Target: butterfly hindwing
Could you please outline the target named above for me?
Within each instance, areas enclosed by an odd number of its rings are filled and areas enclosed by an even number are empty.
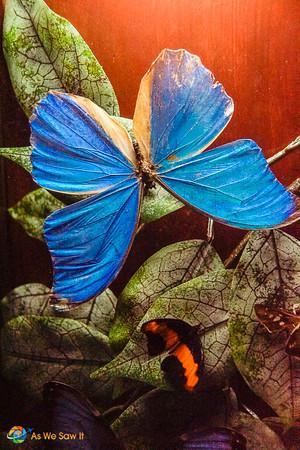
[[[280,332],[284,330],[288,332],[288,338],[286,344],[286,351],[289,355],[300,357],[300,315],[289,311],[285,309],[276,307],[270,307],[260,304],[256,304],[255,309],[256,315],[260,323],[266,328],[269,333],[273,333]]]
[[[172,319],[156,319],[143,324],[141,331],[145,333],[147,338],[148,350],[150,356],[156,356],[168,350],[169,355],[162,361],[161,367],[165,375],[166,381],[176,389],[180,389],[192,391],[198,387],[203,364],[203,352],[199,336],[197,333],[197,327],[193,327],[182,320]]]
[[[54,294],[53,302],[79,302],[86,301],[105,289],[117,275],[123,264],[130,247],[138,220],[141,187],[135,173],[136,167],[135,153],[130,139],[125,129],[90,100],[68,94],[57,92],[50,92],[35,108],[31,121],[33,153],[32,152],[33,177],[39,184],[48,189],[67,193],[96,194],[88,198],[55,212],[46,219],[44,228],[46,241],[52,257],[54,272],[53,290]]]
[[[284,188],[273,175],[261,150],[253,140],[240,140],[213,149],[192,157],[183,161],[175,161],[171,163],[166,160],[158,170],[159,179],[166,188],[174,193],[183,201],[203,212],[214,219],[234,227],[250,229],[268,228],[283,224],[296,210],[296,198]]]
[[[45,236],[52,258],[54,269],[54,276],[53,291],[55,295],[53,302],[59,302],[63,299],[67,299],[72,302],[82,302],[88,300],[106,288],[115,278],[122,266],[132,241],[138,218],[140,195],[140,187],[135,179],[129,179],[112,188],[55,212],[46,219],[45,226]]]
[[[173,386],[178,389],[183,389],[192,392],[199,386],[201,373],[203,369],[203,354],[202,347],[199,340],[199,336],[196,335],[191,338],[186,340],[186,342],[179,344],[175,349],[171,351],[169,356],[164,359],[161,366],[165,374],[166,380]]]
[[[289,337],[286,344],[286,352],[291,355],[299,358],[300,356],[300,322]]]

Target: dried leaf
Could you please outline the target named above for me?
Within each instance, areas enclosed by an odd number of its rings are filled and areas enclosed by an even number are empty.
[[[119,297],[115,320],[110,333],[110,341],[114,348],[121,349],[125,345],[138,323],[156,298],[167,290],[172,288],[179,284],[205,273],[222,268],[223,266],[222,261],[212,246],[210,246],[207,242],[199,240],[190,240],[169,245],[160,250],[150,257],[138,270],[132,277]]]
[[[300,420],[295,421],[291,423],[283,423],[279,417],[268,417],[263,419],[264,423],[265,423],[275,432],[279,435],[282,441],[284,442],[286,450],[298,450],[300,447]]]
[[[64,318],[31,316],[19,316],[4,324],[1,335],[1,360],[2,364],[1,371],[3,377],[18,384],[24,391],[34,399],[39,399],[44,383],[53,380],[65,382],[93,397],[104,399],[111,395],[112,383],[107,379],[101,384],[93,383],[90,379],[89,374],[95,368],[108,362],[111,358],[111,353],[107,337],[90,326],[76,320]]]
[[[299,303],[300,289],[300,245],[296,239],[281,231],[265,231],[253,233],[242,255],[234,276],[232,291],[230,329],[230,339],[233,357],[238,368],[254,392],[261,397],[281,416],[291,418],[299,416],[300,412],[299,394],[300,390],[300,359],[288,355],[285,350],[287,335],[285,331],[280,333],[270,334],[260,325],[255,314],[254,305],[259,303],[292,309],[294,303]]]
[[[32,148],[30,147],[11,147],[9,148],[0,148],[0,156],[4,157],[14,162],[20,166],[25,170],[31,174],[32,168],[30,157],[31,156]]]
[[[77,31],[67,20],[54,13],[43,0],[6,0],[3,30],[3,48],[12,83],[17,97],[26,114],[30,116],[33,106],[51,89],[60,89],[88,97],[112,115],[119,115],[119,110],[116,97],[112,87],[103,69],[97,61],[91,50]]]
[[[38,189],[26,195],[15,205],[9,209],[10,216],[21,224],[28,235],[43,241],[43,227],[45,218],[51,213],[56,210],[62,208],[64,204],[47,191],[44,189]]]
[[[201,378],[201,386],[202,390],[223,386],[227,377],[231,372],[231,359],[228,339],[229,339],[227,326],[228,314],[228,305],[232,273],[223,269],[193,279],[177,286],[161,294],[147,311],[128,343],[120,354],[112,361],[92,374],[93,379],[98,379],[104,376],[125,377],[148,383],[166,389],[170,388],[165,381],[160,366],[161,362],[165,355],[149,358],[145,336],[140,330],[142,323],[152,319],[166,317],[180,319],[192,325],[202,324],[203,329],[201,338],[204,354],[204,371]]]
[[[111,290],[107,289],[101,294],[89,302],[84,303],[73,309],[65,310],[60,312],[49,306],[49,299],[50,289],[42,284],[36,283],[30,283],[18,287],[13,290],[5,297],[1,300],[1,309],[3,321],[6,322],[13,318],[21,315],[55,316],[79,320],[87,325],[92,326],[101,333],[108,334],[115,312],[117,299]]]

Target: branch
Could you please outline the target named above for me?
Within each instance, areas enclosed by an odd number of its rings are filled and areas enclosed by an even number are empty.
[[[297,137],[297,138],[293,140],[290,144],[280,151],[278,152],[274,155],[267,159],[267,161],[270,165],[274,163],[279,160],[287,154],[300,146],[300,136]]]

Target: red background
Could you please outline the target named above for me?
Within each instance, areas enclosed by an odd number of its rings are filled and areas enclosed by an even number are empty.
[[[298,47],[300,2],[295,0],[73,0],[48,0],[47,4],[70,21],[80,32],[92,49],[107,73],[116,91],[123,116],[132,117],[140,79],[162,48],[184,48],[199,55],[204,63],[215,75],[235,101],[235,111],[232,121],[217,141],[218,144],[244,137],[255,139],[268,157],[287,145],[299,132],[296,122],[299,109],[299,84],[296,92],[299,62],[296,58]],[[25,282],[36,281],[51,284],[51,269],[47,252],[43,244],[27,236],[20,226],[10,218],[5,209],[20,200],[24,194],[33,189],[34,185],[29,175],[12,163],[3,160],[0,191],[2,206],[1,213],[1,268],[3,293]],[[184,209],[146,227],[136,239],[126,264],[114,286],[118,292],[140,263],[157,250],[168,243],[185,239],[205,236],[206,219],[188,208]],[[18,106],[11,88],[8,75],[1,55],[0,68],[1,78],[0,117],[1,123],[0,146],[16,146],[29,145],[27,120]],[[227,257],[242,236],[242,232],[217,224],[215,228],[215,246],[223,258]],[[299,176],[299,150],[271,167],[285,186]],[[299,236],[299,226],[293,225],[286,230]],[[2,23],[3,7],[0,12]]]

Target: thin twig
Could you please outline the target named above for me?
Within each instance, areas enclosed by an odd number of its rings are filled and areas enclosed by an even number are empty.
[[[300,136],[299,136],[295,139],[283,149],[274,155],[267,159],[267,161],[270,165],[274,163],[279,160],[290,152],[299,147],[300,145]]]
[[[136,235],[144,228],[145,224],[146,223],[140,223],[137,229],[136,234]]]
[[[214,223],[213,219],[209,218],[208,217],[207,232],[207,242],[211,244],[214,238]]]

